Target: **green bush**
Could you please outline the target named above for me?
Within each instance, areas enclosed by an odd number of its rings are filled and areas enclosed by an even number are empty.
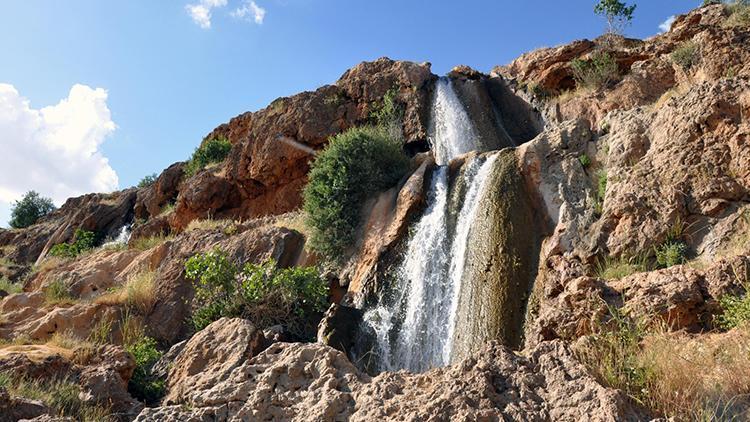
[[[686,71],[690,70],[691,68],[699,63],[700,57],[698,45],[694,42],[690,41],[686,41],[681,44],[670,55],[672,61]]]
[[[382,127],[387,127],[396,122],[400,122],[403,116],[403,107],[397,102],[398,90],[397,88],[390,88],[385,94],[381,103],[374,106],[369,117],[374,125]]]
[[[34,224],[42,217],[48,214],[56,209],[51,199],[40,196],[36,191],[28,191],[20,201],[16,201],[12,206],[11,211],[11,219],[8,224],[13,228],[23,228],[28,227]]]
[[[241,271],[232,263],[226,253],[218,248],[212,251],[191,257],[185,264],[187,278],[195,282],[195,301],[197,305],[190,320],[195,330],[200,330],[221,317],[241,317],[249,320],[258,328],[263,329],[275,325],[283,325],[288,332],[300,339],[310,339],[314,337],[315,331],[322,312],[326,310],[328,289],[327,284],[314,268],[295,268],[279,269],[272,259],[259,265],[247,263]]]
[[[582,154],[582,155],[578,157],[578,159],[583,168],[589,168],[592,162],[590,157],[586,154]]]
[[[727,330],[742,326],[746,324],[750,321],[750,294],[746,293],[744,296],[726,295],[720,299],[720,305],[723,311],[722,314],[717,317],[717,324],[719,327]]]
[[[332,263],[339,263],[343,261],[346,250],[353,242],[356,228],[359,222],[362,204],[371,195],[395,185],[408,171],[409,161],[403,150],[401,140],[382,127],[358,127],[349,130],[332,138],[328,146],[317,156],[311,167],[308,184],[304,192],[304,210],[306,214],[306,223],[311,228],[310,247]]]
[[[221,162],[226,158],[231,150],[232,144],[225,138],[213,138],[204,142],[196,149],[185,167],[185,172],[189,177],[211,164]]]
[[[142,178],[139,182],[137,186],[139,188],[145,188],[150,186],[154,184],[157,178],[158,177],[156,173],[152,173],[154,174],[147,175]]]
[[[591,89],[600,89],[606,87],[615,81],[619,79],[619,68],[613,57],[608,52],[595,52],[587,59],[578,58],[571,61],[570,64],[574,77],[579,85]]]
[[[683,242],[679,240],[669,240],[656,248],[655,252],[657,264],[659,268],[667,268],[675,265],[679,265],[686,262],[687,245]]]
[[[600,216],[602,215],[603,211],[604,202],[606,194],[607,186],[608,175],[606,170],[601,170],[596,174],[597,180],[597,189],[595,194],[594,203],[594,211],[595,215]]]
[[[76,229],[72,243],[63,243],[55,245],[51,248],[48,255],[53,256],[67,258],[74,258],[81,254],[94,248],[96,241],[96,234],[90,231],[80,229]]]
[[[152,369],[155,363],[161,358],[162,354],[157,348],[156,341],[152,338],[144,335],[125,347],[127,352],[133,356],[135,363],[135,368],[128,385],[128,391],[136,398],[150,404],[156,403],[164,394],[166,390],[166,385],[164,380],[156,377],[152,374]]]

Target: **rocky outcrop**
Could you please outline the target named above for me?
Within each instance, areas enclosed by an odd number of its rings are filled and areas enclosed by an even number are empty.
[[[137,197],[134,207],[135,217],[141,219],[148,219],[159,215],[165,205],[175,202],[178,194],[180,185],[184,177],[184,169],[185,163],[180,162],[173,164],[162,172],[152,185],[138,190]]]
[[[191,338],[172,363],[168,378],[169,393],[164,399],[165,404],[191,403],[194,394],[209,388],[228,378],[234,370],[243,365],[251,358],[267,347],[263,333],[258,330],[247,320],[223,318],[214,322]]]
[[[620,393],[597,384],[574,359],[566,346],[559,342],[541,344],[526,357],[517,355],[496,343],[491,343],[480,352],[451,367],[432,370],[423,374],[385,373],[373,378],[360,373],[341,352],[322,345],[278,343],[241,365],[214,385],[194,389],[184,406],[175,405],[143,410],[136,421],[175,420],[199,420],[215,418],[222,420],[283,420],[360,421],[400,419],[407,420],[472,420],[477,419],[500,420],[641,420],[646,417]]]

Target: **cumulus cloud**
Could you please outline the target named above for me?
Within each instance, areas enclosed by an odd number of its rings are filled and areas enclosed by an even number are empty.
[[[107,104],[108,94],[106,90],[77,84],[72,87],[68,96],[57,104],[39,109],[32,108],[28,99],[24,98],[13,85],[0,83],[0,149],[5,157],[0,171],[0,214],[5,218],[6,211],[12,202],[21,198],[26,191],[35,190],[52,198],[58,206],[67,198],[89,192],[107,192],[118,188],[118,176],[100,149],[106,138],[114,132],[116,127]]]
[[[257,24],[262,24],[264,20],[266,14],[266,10],[255,3],[255,1],[249,0],[245,0],[243,4],[238,8],[234,10],[231,14],[233,17],[250,21],[253,21]]]
[[[197,3],[193,4],[189,4],[185,6],[186,11],[197,25],[204,29],[210,29],[211,25],[212,9],[223,7],[227,5],[227,0],[201,0]]]
[[[662,33],[665,33],[669,31],[677,16],[673,15],[672,15],[659,25],[659,28]]]

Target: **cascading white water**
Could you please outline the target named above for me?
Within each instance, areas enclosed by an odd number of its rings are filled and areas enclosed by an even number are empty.
[[[120,230],[117,237],[103,244],[104,248],[105,247],[120,245],[127,245],[129,241],[131,234],[131,225],[125,224]]]
[[[476,150],[476,143],[477,137],[472,123],[467,112],[458,97],[449,78],[440,78],[436,83],[434,98],[431,113],[431,141],[437,165],[447,165],[451,159],[463,154]]]
[[[466,111],[453,90],[450,80],[442,78],[437,84],[432,113],[432,146],[439,166],[433,174],[425,213],[415,226],[406,248],[403,261],[396,272],[396,279],[390,289],[383,294],[378,305],[364,313],[364,322],[375,336],[379,370],[406,369],[417,372],[449,364],[456,311],[465,260],[469,230],[476,214],[479,201],[495,159],[494,155],[487,158],[475,157],[467,162],[460,176],[467,190],[453,230],[449,229],[449,185],[447,164],[457,156],[477,149],[474,130]]]

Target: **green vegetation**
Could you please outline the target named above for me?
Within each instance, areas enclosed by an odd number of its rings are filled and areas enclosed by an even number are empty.
[[[607,256],[599,260],[596,267],[595,272],[596,277],[608,280],[616,280],[641,272],[648,271],[648,262],[646,258],[642,256],[630,257],[625,257],[615,258]]]
[[[42,217],[48,214],[56,209],[51,199],[41,196],[33,190],[26,193],[20,201],[16,201],[12,206],[11,211],[11,218],[8,224],[13,228],[23,228],[28,227],[34,224]]]
[[[613,34],[611,33],[617,34],[622,33],[623,29],[632,22],[634,12],[637,6],[634,4],[628,7],[626,3],[616,0],[599,0],[594,9],[595,13],[606,18],[608,26],[608,33]]]
[[[592,54],[587,59],[577,58],[570,62],[574,77],[580,87],[596,90],[609,86],[610,84],[619,79],[619,68],[612,55],[607,52],[600,51]]]
[[[578,159],[581,165],[584,169],[585,169],[591,166],[592,161],[590,157],[586,154],[582,154],[582,155],[578,157]]]
[[[676,64],[686,71],[690,70],[694,66],[698,64],[700,60],[700,55],[698,45],[692,41],[684,42],[670,54],[671,60]]]
[[[155,377],[152,373],[152,369],[155,363],[161,358],[162,354],[156,347],[156,342],[153,338],[142,335],[131,343],[126,345],[126,351],[132,355],[136,364],[133,375],[128,384],[128,391],[136,398],[150,404],[156,403],[166,393],[166,385],[165,380]]]
[[[41,401],[50,408],[55,415],[61,417],[71,417],[84,422],[104,421],[109,420],[110,413],[106,408],[85,403],[79,396],[80,391],[78,386],[72,381],[62,379],[48,380],[29,379],[6,372],[0,372],[0,389],[6,389],[10,395]]]
[[[154,174],[147,175],[142,178],[137,185],[138,188],[145,188],[150,186],[154,184],[157,178],[158,177],[156,173],[152,173]]]
[[[372,195],[396,184],[408,171],[409,161],[403,150],[401,141],[397,136],[393,136],[385,127],[367,127],[353,128],[332,138],[327,146],[316,158],[311,167],[308,184],[304,192],[304,210],[306,214],[306,224],[311,229],[310,248],[335,264],[343,262],[347,249],[354,241],[355,233],[360,217],[362,204]]]
[[[225,138],[214,138],[205,141],[196,149],[185,167],[185,174],[192,176],[210,164],[222,162],[228,155],[232,146],[230,142]]]
[[[394,87],[388,90],[385,94],[381,103],[374,106],[369,116],[374,125],[382,127],[387,127],[396,122],[400,122],[403,117],[404,109],[397,101],[398,89]]]
[[[657,247],[655,250],[657,264],[659,268],[667,268],[675,265],[679,265],[686,262],[687,245],[683,242],[678,240],[670,240]]]
[[[53,304],[68,303],[73,301],[74,299],[69,290],[68,286],[63,282],[59,280],[55,280],[52,282],[43,289],[43,292],[45,296],[45,302],[49,304]]]
[[[139,238],[132,242],[131,248],[136,250],[145,251],[162,244],[165,242],[173,239],[173,235],[154,235],[156,236],[145,237]]]
[[[723,296],[720,300],[720,303],[723,313],[717,317],[717,325],[721,328],[728,330],[738,327],[746,326],[750,318],[750,294],[747,293],[750,286],[746,286],[746,292],[744,296],[728,295]]]
[[[729,16],[725,24],[730,27],[737,26],[746,28],[750,27],[750,1],[746,0],[736,0],[728,3],[727,9]]]
[[[14,294],[23,292],[23,287],[19,284],[11,282],[10,280],[5,277],[0,277],[0,291],[4,291],[9,294]]]
[[[596,216],[601,216],[603,212],[604,201],[606,196],[607,184],[608,176],[607,171],[603,169],[596,173],[597,183],[597,188],[594,199],[594,212]]]
[[[204,328],[212,322],[222,317],[241,317],[249,320],[257,327],[262,329],[275,325],[283,325],[287,331],[298,338],[307,340],[313,337],[321,313],[326,310],[328,286],[313,267],[278,269],[274,261],[270,260],[259,265],[247,263],[241,271],[220,248],[209,252],[193,256],[185,264],[187,278],[195,282],[195,300],[199,304],[190,319],[196,331]]]
[[[96,234],[90,231],[80,229],[76,229],[72,243],[63,243],[55,245],[51,248],[50,247],[49,255],[55,257],[70,258],[74,258],[85,252],[86,252],[94,248],[96,241]]]

